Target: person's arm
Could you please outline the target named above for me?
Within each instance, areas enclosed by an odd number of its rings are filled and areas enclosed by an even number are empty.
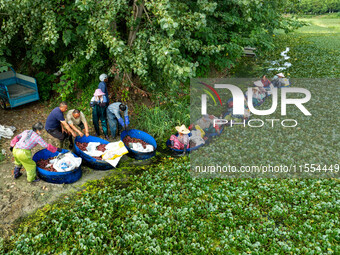
[[[105,95],[101,96],[103,97],[103,101],[99,103],[100,108],[101,107],[103,107],[107,106],[107,99]]]
[[[80,121],[83,123],[85,131],[85,134],[88,138],[89,134],[89,130],[86,118],[84,114],[82,113],[84,112],[80,112]]]
[[[70,128],[80,135],[82,138],[83,134],[78,128],[77,130],[77,127],[73,124],[72,117],[72,113],[70,110],[67,114],[66,120],[67,124],[71,127]]]
[[[35,134],[35,138],[34,139],[35,143],[40,145],[53,153],[55,153],[57,151],[57,147],[52,146],[54,145],[48,144],[46,144],[48,143],[44,141],[39,135]]]
[[[65,129],[72,134],[72,136],[76,137],[76,134],[70,127],[66,122],[65,119],[64,121],[60,121],[62,125],[63,128],[64,126],[64,130]]]
[[[14,147],[19,140],[21,139],[22,135],[22,133],[18,135],[13,138],[10,143],[10,147]]]
[[[92,97],[90,102],[90,106],[93,107],[97,104],[99,103],[95,101],[95,97]]]
[[[90,136],[89,135],[89,130],[87,122],[86,121],[82,124],[84,124],[85,132],[86,137]]]
[[[128,106],[126,104],[126,110],[124,112],[124,118],[126,127],[128,127],[130,123],[129,122],[128,110]]]
[[[124,127],[124,121],[121,115],[120,114],[119,105],[117,108],[116,106],[113,110],[112,108],[114,114],[118,120],[119,124],[123,127]]]
[[[107,89],[106,84],[105,82],[100,82],[98,86],[99,90],[100,88],[102,92],[106,94],[107,93]]]
[[[72,130],[73,130],[79,134],[80,137],[81,135],[81,138],[84,134],[72,123],[73,124],[69,123],[68,123]]]

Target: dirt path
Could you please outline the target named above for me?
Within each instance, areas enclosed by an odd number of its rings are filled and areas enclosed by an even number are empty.
[[[12,171],[14,167],[12,154],[9,149],[10,139],[1,138],[0,143],[0,151],[5,148],[6,154],[6,159],[0,163],[0,236],[7,237],[13,234],[13,223],[18,219],[44,206],[45,204],[53,202],[61,196],[64,196],[80,189],[82,184],[89,180],[95,179],[99,179],[105,176],[116,173],[113,171],[96,171],[82,166],[83,174],[82,178],[74,184],[63,185],[47,183],[43,181],[31,184],[27,182],[25,171],[19,179],[15,180],[12,175]],[[17,129],[14,135],[16,135],[27,129],[31,129],[31,125],[39,121],[44,123],[49,113],[49,109],[39,102],[35,102],[9,110],[4,110],[0,109],[0,125],[6,125],[15,126]],[[58,145],[57,140],[52,137],[44,130],[42,136],[45,141],[56,146]],[[43,149],[37,145],[32,151],[33,155],[36,151]]]

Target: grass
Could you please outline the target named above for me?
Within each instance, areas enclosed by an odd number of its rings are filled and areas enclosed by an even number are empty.
[[[157,142],[161,146],[165,147],[165,142],[170,136],[172,134],[176,132],[175,127],[184,124],[188,127],[190,123],[189,105],[190,101],[190,96],[183,96],[181,101],[177,101],[170,103],[160,105],[159,104],[153,108],[149,108],[143,105],[143,106],[137,109],[136,113],[137,117],[134,121],[133,126],[139,127],[137,129],[143,130],[149,133],[154,136]]]
[[[301,18],[300,20],[305,22],[310,25],[297,29],[296,33],[340,33],[340,22],[339,24],[340,17],[336,18],[317,18],[313,17],[315,18]]]

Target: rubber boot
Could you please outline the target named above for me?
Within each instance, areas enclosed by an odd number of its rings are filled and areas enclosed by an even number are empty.
[[[74,146],[74,144],[73,139],[71,134],[69,137],[69,150],[72,150]]]
[[[21,168],[21,167],[15,166],[14,171],[14,178],[16,179],[18,178],[23,174],[20,172]]]

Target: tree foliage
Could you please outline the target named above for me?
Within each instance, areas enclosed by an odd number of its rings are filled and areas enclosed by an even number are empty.
[[[73,92],[75,85],[80,88],[85,88],[91,79],[101,73],[112,71],[120,76],[126,85],[131,85],[132,77],[137,77],[148,91],[162,91],[177,93],[179,84],[194,76],[204,74],[208,66],[213,65],[220,69],[231,67],[241,55],[244,46],[271,47],[272,34],[275,28],[291,29],[296,25],[295,21],[281,16],[288,0],[267,1],[263,0],[243,0],[217,1],[199,0],[195,1],[171,0],[104,0],[100,1],[90,0],[48,0],[44,1],[32,0],[0,0],[1,21],[0,62],[15,65],[24,60],[24,65],[29,65],[39,70],[60,68],[63,74],[60,83],[53,88],[65,98]]]
[[[338,0],[327,0],[323,1],[315,0],[300,0],[298,4],[297,8],[293,8],[292,7],[291,12],[295,13],[297,9],[298,10],[303,13],[308,14],[319,14],[330,13],[339,12],[340,10],[340,1]]]

